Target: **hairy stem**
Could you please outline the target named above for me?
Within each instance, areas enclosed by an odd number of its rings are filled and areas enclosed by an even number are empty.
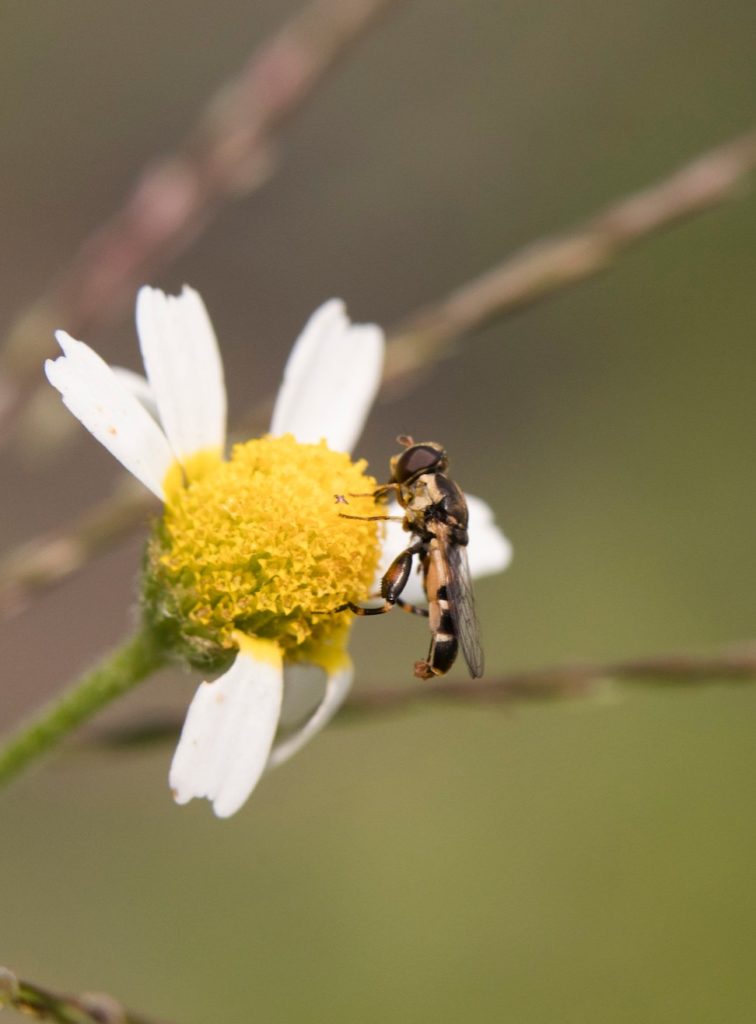
[[[125,693],[164,664],[166,656],[150,631],[141,630],[119,648],[104,658],[99,665],[85,675],[67,691],[54,700],[37,716],[0,744],[0,785],[4,784],[56,745],[68,734],[113,700]]]

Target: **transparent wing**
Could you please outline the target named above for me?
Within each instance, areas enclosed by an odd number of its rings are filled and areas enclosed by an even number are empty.
[[[476,612],[466,547],[452,542],[446,536],[438,538],[443,547],[449,569],[449,576],[447,589],[450,612],[455,623],[460,647],[471,676],[476,679],[483,675],[484,667],[484,656],[481,643],[480,630]]]

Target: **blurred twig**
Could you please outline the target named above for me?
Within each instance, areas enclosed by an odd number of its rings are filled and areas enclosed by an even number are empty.
[[[19,979],[7,969],[0,967],[0,1009],[6,1005],[33,1017],[65,1024],[161,1024],[157,1020],[133,1013],[123,1008],[118,1002],[108,995],[96,993],[87,993],[76,997],[50,991],[33,983]]]
[[[129,476],[124,475],[118,482],[111,495],[86,510],[73,524],[54,528],[29,541],[22,543],[0,559],[0,618],[23,611],[33,596],[73,574],[100,554],[114,546],[119,540],[134,533],[135,529],[144,523],[151,512],[160,509],[156,499]]]
[[[276,133],[313,92],[333,65],[396,0],[312,0],[253,55],[237,77],[220,88],[203,110],[196,125],[180,150],[146,168],[122,207],[83,244],[45,294],[19,315],[11,328],[0,357],[0,436],[5,436],[32,390],[41,382],[41,361],[51,353],[53,329],[62,325],[77,337],[88,336],[132,302],[136,287],[179,254],[203,230],[223,203],[255,189],[265,180],[271,168]]]
[[[607,269],[620,254],[638,242],[682,220],[701,213],[743,193],[748,176],[756,169],[756,129],[702,154],[669,176],[645,189],[620,199],[567,233],[538,240],[444,298],[413,315],[392,335],[385,381],[403,378],[439,359],[459,337]]]
[[[419,369],[443,357],[458,338],[601,271],[627,248],[676,222],[716,206],[739,194],[756,165],[756,131],[752,131],[704,154],[649,188],[622,199],[569,232],[536,242],[409,319],[390,336],[384,386],[393,386],[412,377]],[[12,552],[0,563],[0,614],[20,605],[77,569],[133,526],[137,527],[153,504],[146,495],[141,501],[132,494],[126,499],[117,495],[101,504],[96,510]],[[245,421],[264,424],[271,403],[269,398],[259,403]],[[98,525],[96,546],[87,541],[93,518]],[[60,551],[76,551],[68,566],[61,564]],[[33,568],[25,564],[29,552],[34,552]]]
[[[574,662],[548,667],[509,672],[491,679],[460,681],[440,681],[428,684],[411,682],[406,685],[362,690],[349,697],[337,722],[368,721],[377,714],[402,711],[418,705],[447,702],[468,706],[494,705],[507,706],[514,704],[590,697],[600,694],[607,683],[643,684],[677,688],[739,682],[756,682],[756,644],[751,643],[707,655],[681,654],[663,654],[606,663]],[[124,748],[143,747],[175,740],[181,729],[181,719],[173,716],[154,717],[136,724],[115,726],[101,732],[96,740],[99,745]]]
[[[726,682],[756,682],[756,648],[739,647],[711,655],[663,654],[606,663],[578,662],[507,673],[492,679],[451,682],[438,681],[426,686],[390,687],[364,691],[353,696],[345,706],[352,714],[362,716],[377,711],[397,710],[420,702],[441,701],[470,704],[489,703],[513,703],[592,696],[605,682],[641,683],[675,687],[708,685]]]

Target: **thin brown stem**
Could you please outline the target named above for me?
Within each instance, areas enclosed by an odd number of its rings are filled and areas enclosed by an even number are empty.
[[[400,709],[419,702],[446,701],[467,704],[494,703],[512,703],[592,696],[607,682],[681,687],[756,681],[756,647],[726,650],[714,655],[663,654],[606,663],[576,662],[541,668],[509,672],[491,679],[450,682],[438,681],[425,686],[390,687],[367,690],[353,696],[345,707],[354,714],[363,715],[376,711]]]
[[[87,993],[77,996],[62,994],[42,987],[34,983],[19,979],[7,969],[0,967],[0,1008],[8,1006],[38,1019],[53,1021],[59,1024],[167,1024],[132,1012],[123,1007],[110,996],[98,993]]]
[[[535,242],[433,305],[408,318],[389,338],[387,365],[384,376],[384,392],[416,377],[417,371],[442,358],[461,337],[592,276],[607,268],[619,255],[633,245],[687,217],[695,216],[743,193],[746,180],[756,167],[756,130],[701,155],[660,182],[620,200],[567,233]],[[77,520],[8,554],[0,564],[0,617],[85,565],[89,560],[143,520],[153,503],[147,496],[139,499],[133,496],[111,498]],[[268,396],[243,418],[244,434],[265,430],[272,402]],[[87,537],[93,519],[98,525],[96,545],[91,544]],[[59,552],[76,552],[66,565]],[[33,551],[33,568],[26,568],[26,559]]]
[[[606,686],[613,683],[658,686],[680,690],[690,687],[756,682],[756,640],[710,654],[671,653],[602,663],[589,661],[571,662],[538,668],[508,672],[492,678],[459,681],[441,680],[430,683],[409,681],[405,684],[359,690],[348,699],[337,722],[345,723],[367,721],[379,714],[401,712],[417,707],[443,702],[469,707],[492,705],[507,707],[523,703],[588,698],[599,695]],[[175,740],[181,728],[180,718],[169,717],[152,717],[132,725],[119,726],[100,733],[98,744],[110,747],[137,747]]]
[[[285,122],[300,109],[336,63],[396,0],[312,0],[253,54],[240,73],[211,97],[182,148],[145,169],[120,209],[84,242],[48,290],[15,319],[0,357],[0,433],[5,435],[41,378],[40,365],[52,348],[52,330],[62,325],[78,337],[90,335],[130,305],[137,287],[174,259],[206,228],[223,204],[253,191],[267,179],[272,167],[276,136]]]
[[[158,512],[159,506],[154,498],[132,479],[124,475],[109,496],[88,509],[73,523],[54,528],[14,548],[0,559],[0,619],[23,611],[34,597],[77,572],[82,567],[129,535],[146,522],[151,512]]]
[[[408,318],[391,336],[384,384],[394,384],[443,357],[460,337],[606,270],[626,249],[682,220],[693,217],[743,194],[746,181],[756,167],[756,130],[752,130],[718,147],[708,151],[653,185],[621,199],[564,234],[537,240],[485,273]]]

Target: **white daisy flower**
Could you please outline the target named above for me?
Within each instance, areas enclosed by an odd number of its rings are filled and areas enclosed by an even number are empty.
[[[176,298],[145,286],[138,294],[136,320],[146,377],[109,367],[91,348],[61,331],[56,336],[64,355],[46,363],[46,375],[72,413],[135,476],[164,502],[164,514],[155,524],[146,550],[142,608],[146,621],[166,647],[195,666],[219,676],[201,684],[189,708],[168,778],[177,803],[206,796],[219,817],[231,816],[243,805],[265,770],[285,762],[327,724],[343,702],[354,676],[346,646],[352,619],[350,612],[328,615],[323,611],[369,596],[372,581],[407,543],[397,524],[388,523],[383,542],[374,523],[339,517],[335,494],[372,492],[377,484],[348,454],[358,439],[380,383],[385,342],[379,326],[351,324],[340,300],[329,300],[310,317],[289,358],[267,436],[236,445],[226,456],[226,390],[216,337],[200,295],[188,287]],[[510,562],[511,550],[484,502],[469,496],[471,572],[478,576],[500,571]],[[324,697],[304,725],[275,743],[286,689],[298,687],[313,674],[325,677]],[[423,595],[407,590],[407,600],[420,600]]]

